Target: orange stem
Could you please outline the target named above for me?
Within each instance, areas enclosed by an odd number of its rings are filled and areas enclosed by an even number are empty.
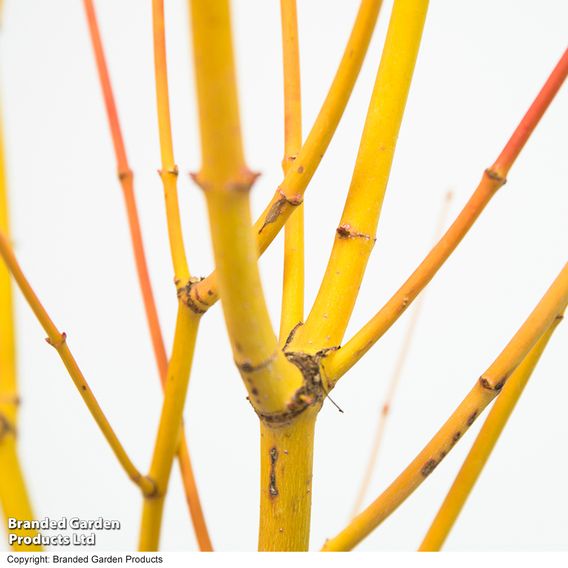
[[[122,188],[127,214],[136,267],[154,352],[160,376],[165,377],[167,373],[167,357],[149,275],[140,226],[133,186],[133,175],[128,162],[111,83],[94,7],[92,0],[84,0],[84,5],[98,72],[101,87],[103,95],[116,158],[118,175]]]
[[[83,0],[101,87],[117,163],[117,170],[124,196],[136,266],[154,353],[162,387],[164,387],[168,369],[168,361],[149,275],[134,192],[133,177],[128,161],[111,82],[94,7],[92,0]],[[178,451],[179,464],[185,493],[199,546],[202,551],[213,550],[205,522],[192,467],[185,433],[182,429]],[[163,53],[158,53],[157,57],[163,58],[165,71],[165,39],[163,39]],[[163,28],[163,4],[161,12]],[[183,263],[186,257],[180,254]]]
[[[568,50],[566,50],[500,155],[492,166],[485,171],[477,188],[452,225],[408,279],[371,320],[339,350],[329,356],[325,361],[325,369],[329,384],[332,385],[361,359],[394,323],[432,279],[440,268],[462,240],[498,189],[506,183],[506,176],[532,132],[557,93],[568,74]]]

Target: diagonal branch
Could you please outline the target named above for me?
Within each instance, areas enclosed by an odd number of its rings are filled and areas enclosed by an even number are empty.
[[[298,156],[268,205],[255,224],[257,254],[262,254],[270,244],[291,214],[303,200],[303,195],[322,158],[334,134],[349,99],[363,62],[378,15],[382,0],[361,0],[360,7],[342,58],[331,86],[314,124]],[[189,294],[192,304],[205,312],[218,300],[218,287],[217,276],[214,271],[206,278],[192,287]]]
[[[490,412],[462,466],[451,488],[418,550],[423,551],[436,551],[440,549],[454,524],[485,465],[494,447],[517,403],[556,327],[562,319],[560,315],[542,336],[508,380]]]
[[[339,350],[331,354],[325,361],[325,371],[331,385],[336,382],[367,353],[370,349],[395,322],[430,281],[456,248],[499,188],[505,184],[507,174],[538,123],[568,75],[568,50],[566,50],[495,163],[485,171],[479,184],[472,196],[449,229],[412,274],[376,315]]]
[[[13,277],[33,312],[47,334],[46,341],[56,349],[78,391],[121,465],[132,481],[139,486],[144,495],[152,495],[155,491],[155,485],[151,479],[142,475],[132,462],[116,435],[99,405],[86,380],[68,347],[66,334],[59,331],[47,313],[24,275],[20,266],[5,235],[0,231],[0,254]]]
[[[474,386],[454,412],[432,439],[409,465],[379,497],[336,536],[325,543],[323,551],[339,551],[350,550],[364,539],[406,500],[434,470],[492,400],[496,398],[513,372],[555,320],[560,317],[568,303],[568,264],[565,264],[561,272],[533,311],[492,365],[476,382]],[[501,374],[495,375],[495,369]]]

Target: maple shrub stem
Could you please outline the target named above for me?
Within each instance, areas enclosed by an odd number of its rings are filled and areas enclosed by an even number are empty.
[[[294,167],[289,168],[282,182],[274,194],[272,199],[254,225],[258,255],[263,253],[284,225],[289,216],[303,202],[303,195],[322,158],[329,145],[345,109],[362,65],[377,19],[382,0],[362,0],[349,38],[333,81],[323,104],[307,138],[294,162]],[[190,289],[191,302],[205,312],[218,300],[218,285],[216,271]]]
[[[284,176],[294,164],[302,145],[301,84],[296,0],[281,0],[282,39],[283,51],[285,135],[283,166]],[[280,328],[280,343],[285,342],[291,331],[304,317],[304,205],[300,204],[285,223],[284,248],[284,265]]]
[[[233,55],[229,3],[225,0],[213,3],[202,0],[192,0],[191,8],[195,66],[202,153],[202,168],[193,178],[204,191],[209,213],[211,234],[224,314],[235,361],[246,384],[253,406],[261,414],[281,411],[302,383],[301,373],[289,362],[279,348],[269,317],[259,276],[255,241],[251,226],[249,192],[256,175],[247,168],[243,156]]]
[[[0,231],[0,255],[21,291],[31,309],[48,336],[46,340],[58,353],[76,387],[100,429],[124,470],[133,482],[139,486],[143,494],[150,495],[155,492],[154,483],[148,478],[142,475],[132,462],[116,435],[98,403],[68,346],[66,334],[59,331],[47,313],[26,278],[14,254],[10,244],[4,233]]]
[[[481,376],[461,403],[431,440],[409,465],[374,502],[355,518],[336,536],[325,543],[323,551],[343,551],[350,550],[364,539],[405,501],[435,469],[484,410],[499,394],[510,376],[545,332],[564,311],[568,302],[568,264],[565,264],[562,270],[528,318],[489,368]]]
[[[19,458],[17,441],[19,396],[17,376],[14,306],[11,280],[9,270],[1,263],[0,268],[0,507],[7,526],[7,519],[11,517],[21,519],[31,519],[35,518]],[[8,237],[10,233],[9,226],[8,195],[3,142],[3,126],[0,120],[0,230]],[[22,551],[41,551],[42,547],[38,545],[26,545],[14,543],[11,549]],[[18,536],[35,536],[37,531],[17,530],[13,532]]]
[[[389,177],[399,131],[417,58],[428,7],[428,0],[395,0],[357,157],[350,187],[326,271],[314,304],[305,324],[296,334],[292,345],[304,346],[316,352],[322,349],[338,346],[342,340],[355,304],[368,260],[375,242],[375,235]]]
[[[317,413],[317,409],[308,409],[291,423],[275,428],[261,421],[261,478],[259,544],[259,551],[308,551],[310,528],[314,432]]]
[[[136,266],[161,385],[165,386],[170,367],[187,369],[187,375],[176,377],[176,396],[181,392],[186,393],[193,354],[193,345],[188,345],[186,349],[175,349],[178,358],[185,358],[186,362],[168,361],[150,280],[134,193],[133,175],[129,165],[101,36],[92,0],[83,0],[87,20],[117,163],[118,175],[124,195]],[[183,241],[177,192],[177,167],[174,161],[169,108],[163,3],[153,1],[153,26],[157,106],[162,166],[160,172],[164,189],[167,223],[176,287],[183,287],[191,281]],[[189,455],[185,433],[181,431],[177,449],[182,480],[188,506],[201,550],[211,550],[211,544],[205,523]],[[160,496],[152,496],[152,506],[148,508],[147,499],[144,508],[144,527],[160,525],[164,493],[169,479],[169,474],[160,479]],[[174,423],[179,418],[179,428],[183,430],[181,416],[184,408],[165,400],[160,422]],[[182,320],[188,324],[176,326],[176,330],[183,329],[186,336],[194,337],[198,323],[187,317]],[[169,464],[169,444],[162,440],[157,440],[160,459]],[[153,542],[158,546],[160,530],[153,532]],[[178,382],[186,382],[185,388],[180,388]],[[147,519],[152,513],[157,517],[151,521]],[[179,311],[188,310],[187,306],[179,306]],[[169,430],[159,427],[160,432]],[[144,542],[151,542],[147,537]]]
[[[257,262],[257,249],[251,222],[249,192],[256,176],[246,167],[242,147],[229,5],[228,1],[191,0],[191,10],[195,67],[203,166],[193,178],[203,190],[207,203],[221,301],[234,359],[248,391],[249,399],[261,421],[262,449],[267,441],[287,435],[295,439],[295,450],[302,439],[310,448],[314,440],[305,434],[312,431],[321,398],[302,391],[307,381],[301,365],[290,360],[280,348],[271,324],[261,285]],[[261,486],[261,499],[259,545],[261,551],[286,545],[304,550],[309,537],[310,494],[287,478],[296,474],[292,467],[275,482],[279,484],[278,494],[272,491],[273,507],[266,507],[266,484]],[[300,455],[292,451],[298,471],[311,472],[313,452],[309,448]],[[261,483],[265,482],[267,462],[263,454]],[[286,504],[293,502],[302,503],[297,512]],[[281,541],[278,536],[283,531],[289,540]],[[297,415],[292,412],[295,407],[300,409]],[[279,474],[268,471],[269,477]]]
[[[160,375],[165,376],[167,369],[167,357],[162,335],[145,254],[140,224],[134,191],[133,173],[128,162],[127,156],[115,101],[94,6],[92,0],[83,0],[84,8],[90,35],[110,130],[117,163],[117,173],[121,186],[125,203],[136,268],[155,357]]]
[[[139,551],[158,551],[161,532],[161,522],[165,498],[169,482],[173,460],[180,443],[180,429],[187,392],[200,316],[180,302],[178,306],[177,319],[172,354],[168,370],[163,404],[149,474],[155,485],[155,491],[144,500],[139,539]]]
[[[534,370],[555,328],[563,318],[559,315],[541,337],[507,381],[483,425],[454,482],[443,503],[419,548],[420,551],[436,551],[440,550],[463,507],[505,426]]]
[[[158,123],[161,157],[161,166],[160,175],[163,184],[168,232],[175,284],[178,290],[192,284],[192,280],[186,256],[181,224],[177,186],[178,169],[174,158],[169,99],[164,8],[163,0],[152,0],[155,76]],[[180,426],[180,439],[177,448],[177,453],[184,490],[198,545],[201,551],[209,551],[213,550],[194,475],[183,422],[181,419]],[[185,381],[185,388],[179,385],[171,396],[178,396],[182,393],[185,401],[190,373],[191,361],[199,320],[186,313],[181,324],[176,327],[176,333],[186,334],[192,339],[186,349],[180,346],[180,339],[174,338],[174,345],[178,346],[169,363],[168,372],[172,373],[181,368],[186,374],[182,376],[176,375],[174,381]],[[161,516],[164,498],[160,495],[159,502],[146,503],[143,515],[146,520],[142,525],[154,527]],[[163,461],[171,464],[170,456],[162,448],[165,442],[158,440],[161,447],[156,447],[156,451]],[[163,420],[176,420],[176,414],[183,414],[183,404],[170,417],[163,413]],[[180,313],[189,309],[178,300]],[[161,375],[162,386],[165,387],[166,376]],[[169,474],[159,482],[166,485]],[[153,514],[157,516],[156,522],[147,518]],[[178,359],[186,359],[185,365]]]
[[[408,279],[369,322],[336,352],[330,354],[325,361],[325,372],[331,386],[361,359],[395,322],[430,281],[456,248],[499,188],[506,183],[507,174],[541,118],[565,80],[568,73],[568,50],[566,50],[493,166],[485,170],[477,188],[456,219],[446,232]]]

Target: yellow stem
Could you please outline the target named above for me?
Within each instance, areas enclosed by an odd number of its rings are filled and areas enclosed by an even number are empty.
[[[0,505],[3,513],[4,527],[8,527],[8,518],[15,518],[21,520],[31,520],[35,519],[29,498],[21,465],[18,457],[16,432],[5,430],[6,424],[0,423]],[[12,551],[37,552],[44,550],[41,545],[33,544],[28,545],[19,544],[17,540],[11,544]],[[34,537],[39,533],[35,530],[15,529],[8,531],[17,537]]]
[[[293,165],[302,146],[301,76],[300,69],[296,0],[281,0],[284,88],[285,144],[283,163],[284,176]],[[304,209],[302,203],[285,223],[284,266],[282,301],[279,341],[284,343],[291,331],[304,318]]]
[[[330,387],[366,354],[369,350],[395,322],[430,281],[459,244],[498,189],[506,183],[506,176],[546,110],[554,98],[568,75],[568,49],[562,56],[519,124],[497,159],[491,167],[485,170],[477,188],[454,222],[443,236],[408,279],[375,316],[339,350],[330,354],[325,363],[325,369]]]
[[[259,540],[259,551],[307,551],[309,544],[314,432],[317,409],[309,409],[291,424],[277,427],[273,427],[261,422],[261,486]]]
[[[358,75],[375,26],[382,0],[362,0],[352,31],[332,84],[315,122],[298,156],[268,205],[255,224],[256,241],[259,255],[263,253],[282,227],[291,213],[302,203],[303,195],[329,144],[340,120]],[[191,302],[205,311],[218,300],[217,274],[214,272],[191,288]]]
[[[160,175],[163,181],[170,246],[176,284],[187,282],[190,277],[183,239],[180,216],[177,187],[178,169],[174,158],[171,128],[165,34],[164,9],[163,0],[153,0],[153,21],[155,76],[158,121],[161,155],[161,166]]]
[[[16,371],[15,328],[12,286],[9,270],[1,264],[0,269],[0,396],[0,414],[4,416],[8,422],[15,425],[17,421],[18,405],[18,393]],[[9,235],[9,220],[7,187],[5,169],[2,127],[0,122],[0,229],[4,234]]]
[[[19,398],[17,380],[13,294],[10,273],[2,263],[0,267],[0,507],[6,520],[10,517],[21,519],[33,519],[34,515],[21,466],[18,457],[17,436]],[[3,142],[3,129],[0,121],[0,230],[9,236],[9,224],[8,201]],[[11,547],[15,550],[40,551],[43,547],[36,545],[20,545],[13,543]],[[35,536],[36,531],[15,531],[16,536]]]
[[[181,225],[177,187],[178,169],[174,159],[169,100],[164,9],[163,0],[153,0],[153,22],[155,77],[158,121],[161,156],[161,167],[160,174],[163,183],[170,248],[175,277],[174,278],[177,290],[191,284],[191,277],[186,256]],[[178,457],[185,494],[200,551],[212,551],[212,545],[205,520],[193,471],[183,423],[180,426],[180,442],[178,448]],[[177,357],[188,357],[191,365],[192,347],[187,353],[180,349],[176,351]],[[160,507],[153,506],[149,510],[156,512],[160,519],[162,512]],[[181,364],[172,358],[169,363],[169,367],[176,368]],[[162,373],[161,378],[162,386],[165,387],[167,375]],[[162,452],[163,459],[168,461],[170,457]],[[155,525],[154,521],[150,520],[146,525]],[[175,328],[183,330],[183,326]],[[188,369],[187,381],[190,375]]]
[[[420,44],[428,6],[428,0],[395,0],[380,65],[371,99],[351,184],[340,223],[336,231],[334,245],[322,283],[313,307],[304,326],[300,328],[295,336],[293,344],[305,346],[312,352],[340,345],[353,310],[369,257],[376,239],[375,234],[390,173],[393,158]]]
[[[503,430],[538,362],[554,330],[563,317],[559,316],[552,324],[530,351],[508,380],[483,425],[453,484],[425,537],[419,549],[421,551],[436,551],[440,550],[492,452]]]
[[[183,411],[185,403],[200,316],[179,302],[176,327],[172,352],[165,389],[164,401],[149,474],[154,483],[155,489],[154,493],[146,497],[144,501],[139,540],[139,551],[157,551],[159,546],[162,514],[174,457],[179,445]]]
[[[202,168],[194,177],[205,193],[209,214],[210,226],[221,300],[234,358],[249,394],[249,398],[261,420],[263,469],[261,495],[260,548],[306,549],[308,536],[311,498],[304,485],[294,483],[294,466],[299,473],[311,478],[311,449],[297,452],[303,441],[310,447],[315,416],[321,405],[321,393],[311,394],[316,387],[306,368],[310,362],[288,358],[280,348],[269,318],[258,271],[256,242],[251,227],[249,192],[256,176],[246,167],[242,147],[232,43],[229,1],[191,0],[194,52],[202,150]],[[286,435],[294,440],[291,450],[295,466],[290,465],[285,476],[280,479],[282,465],[287,462],[285,442]],[[272,507],[266,506],[266,474],[272,497],[279,496]],[[294,523],[290,524],[289,514],[294,503],[296,507]],[[266,442],[275,450],[266,455]],[[290,535],[282,539],[281,528]],[[265,468],[267,458],[273,470]]]
[[[233,55],[229,5],[226,0],[212,3],[205,0],[192,0],[191,5],[193,38],[202,150],[202,169],[193,177],[204,191],[207,201],[216,267],[225,318],[235,361],[244,380],[253,406],[261,415],[281,412],[303,382],[298,369],[288,361],[278,346],[268,313],[258,271],[256,246],[251,227],[249,192],[256,176],[246,167],[243,155]]]
[[[69,374],[90,412],[123,468],[133,482],[141,488],[143,494],[150,495],[154,493],[155,489],[154,483],[148,478],[143,476],[131,461],[99,405],[86,380],[67,345],[67,338],[65,333],[61,333],[52,321],[28,282],[19,265],[6,236],[0,230],[0,254],[33,312],[48,336],[46,341],[56,349]]]
[[[492,366],[500,369],[503,374],[498,378],[484,373],[458,407],[438,432],[411,463],[379,497],[336,536],[325,543],[323,551],[339,551],[350,550],[359,543],[405,501],[435,469],[481,413],[498,394],[511,374],[553,322],[564,310],[568,302],[568,265],[567,263],[539,303],[509,343],[497,358]],[[518,345],[523,345],[525,350],[519,360],[519,353],[514,348]],[[497,379],[495,383],[489,381],[488,377]]]

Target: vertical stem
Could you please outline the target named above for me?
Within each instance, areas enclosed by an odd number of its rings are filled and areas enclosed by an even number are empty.
[[[227,0],[212,2],[205,0],[192,0],[191,7],[194,54],[202,155],[202,167],[193,177],[203,190],[207,201],[214,255],[223,310],[235,361],[247,388],[251,402],[259,414],[281,412],[302,383],[302,378],[297,368],[288,361],[280,349],[272,327],[263,292],[257,262],[257,248],[252,228],[249,191],[256,177],[246,166],[242,145],[229,4]]]
[[[139,551],[158,551],[164,502],[169,482],[173,460],[180,443],[180,428],[185,403],[200,316],[181,303],[178,307],[178,313],[171,360],[168,369],[163,406],[150,469],[149,476],[155,487],[155,492],[145,497],[139,538]]]
[[[34,515],[19,459],[17,448],[17,434],[19,398],[17,380],[14,311],[12,287],[10,273],[3,263],[0,263],[0,505],[5,519],[12,517],[23,519],[33,519]],[[4,154],[2,125],[0,121],[0,231],[9,234],[9,222],[7,189]],[[14,550],[42,550],[41,546],[32,545],[30,546],[14,546]],[[37,531],[18,531],[18,536],[34,536]]]
[[[313,429],[316,413],[315,402],[294,418],[288,419],[296,395],[306,380],[298,367],[288,360],[280,348],[272,327],[263,294],[257,262],[257,246],[251,223],[249,192],[255,176],[246,166],[241,139],[229,4],[228,0],[192,0],[191,5],[196,81],[199,109],[202,155],[202,168],[194,178],[204,191],[207,202],[216,267],[223,310],[235,361],[248,391],[250,400],[262,422],[262,456],[263,468],[261,494],[261,531],[260,545],[262,549],[305,549],[307,545],[311,501],[308,489],[311,476]],[[272,497],[278,497],[273,508],[266,506],[267,490]],[[290,467],[283,470],[289,459],[286,452],[291,456]],[[291,517],[294,506],[296,510],[292,523]],[[273,429],[264,426],[269,420]]]
[[[181,224],[177,186],[178,170],[174,157],[169,100],[165,27],[164,4],[163,0],[152,0],[156,96],[161,158],[161,167],[160,174],[163,184],[171,256],[175,277],[176,288],[179,289],[190,282],[191,277],[186,256]],[[203,513],[192,465],[183,423],[182,422],[178,452],[179,464],[186,498],[200,551],[212,551],[212,545]],[[191,357],[191,353],[187,354],[178,350],[178,357]],[[161,375],[162,386],[165,387],[166,375]],[[174,367],[178,363],[172,358],[169,365]],[[154,505],[152,510],[157,511],[160,519],[162,513]],[[187,379],[189,381],[189,369]]]
[[[329,91],[306,140],[295,162],[295,167],[290,169],[270,202],[255,224],[255,229],[259,254],[263,253],[275,237],[294,208],[297,207],[331,140],[342,116],[360,70],[376,23],[382,0],[361,0],[359,10],[341,60]],[[192,288],[192,299],[205,311],[218,300],[217,273],[213,272],[207,277]]]
[[[261,422],[261,492],[259,538],[259,551],[307,551],[309,545],[314,434],[317,411],[310,408],[291,424],[278,427],[273,427]]]
[[[154,54],[157,109],[161,156],[161,169],[160,174],[163,182],[170,247],[175,276],[176,285],[187,282],[190,277],[183,239],[180,216],[177,187],[178,169],[174,158],[169,99],[164,12],[164,5],[163,0],[152,0],[153,16]]]
[[[281,0],[282,37],[283,51],[285,138],[284,158],[282,163],[284,174],[293,166],[302,146],[301,84],[296,0]],[[290,332],[304,318],[304,206],[300,204],[285,223],[284,266],[280,331],[280,343],[285,342]]]
[[[428,0],[395,0],[382,55],[367,115],[351,183],[339,226],[336,231],[333,249],[316,300],[304,326],[297,331],[294,344],[300,345],[309,344],[315,351],[340,345],[356,301],[367,263],[375,242],[375,234],[387,186],[399,132],[417,58],[428,7]]]

